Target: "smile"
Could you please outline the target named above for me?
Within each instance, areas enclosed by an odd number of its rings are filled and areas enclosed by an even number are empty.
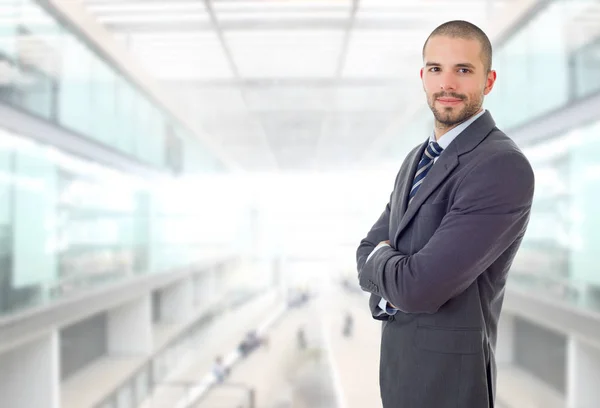
[[[462,101],[461,99],[449,98],[438,98],[437,101],[442,104],[445,105],[450,106],[454,106],[459,104],[463,102]]]

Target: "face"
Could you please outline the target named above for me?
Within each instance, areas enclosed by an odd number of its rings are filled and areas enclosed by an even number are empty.
[[[491,91],[496,78],[495,71],[486,72],[481,55],[481,44],[476,40],[456,38],[444,36],[434,36],[429,39],[424,52],[424,66],[421,70],[421,76],[429,107],[432,111],[436,120],[436,128],[449,129],[457,125],[480,111],[484,97]]]

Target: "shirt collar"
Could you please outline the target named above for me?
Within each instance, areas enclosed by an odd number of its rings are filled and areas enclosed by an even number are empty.
[[[472,123],[486,112],[484,108],[481,112],[473,116],[460,124],[443,135],[437,142],[442,149],[446,149],[454,139],[468,127]],[[432,130],[429,140],[430,142],[435,141],[435,134]]]

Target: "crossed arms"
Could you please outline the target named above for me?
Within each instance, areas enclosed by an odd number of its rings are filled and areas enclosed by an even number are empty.
[[[385,246],[377,250],[367,262],[368,256],[380,242],[390,239],[389,226],[390,204],[388,204],[378,220],[360,244],[357,251],[357,260],[359,283],[362,289],[386,300],[405,313],[434,313],[445,303],[462,292],[502,254],[513,243],[523,235],[527,226],[534,188],[534,175],[529,163],[521,153],[515,151],[498,153],[477,163],[458,183],[452,206],[433,235],[421,250],[413,254],[403,254],[394,249],[392,242],[390,247]]]

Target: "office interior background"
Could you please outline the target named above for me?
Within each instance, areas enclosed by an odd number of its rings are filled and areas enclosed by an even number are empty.
[[[430,31],[447,20],[464,19],[479,25],[491,38],[498,81],[484,104],[498,124],[522,149],[535,169],[536,189],[529,230],[510,273],[499,330],[497,406],[504,408],[596,408],[600,406],[600,217],[598,210],[600,183],[600,0],[0,0],[0,408],[259,407],[362,408],[380,406],[378,385],[379,325],[369,317],[366,294],[357,287],[355,249],[387,203],[397,171],[407,152],[430,136],[433,123],[419,77],[422,46]]]

